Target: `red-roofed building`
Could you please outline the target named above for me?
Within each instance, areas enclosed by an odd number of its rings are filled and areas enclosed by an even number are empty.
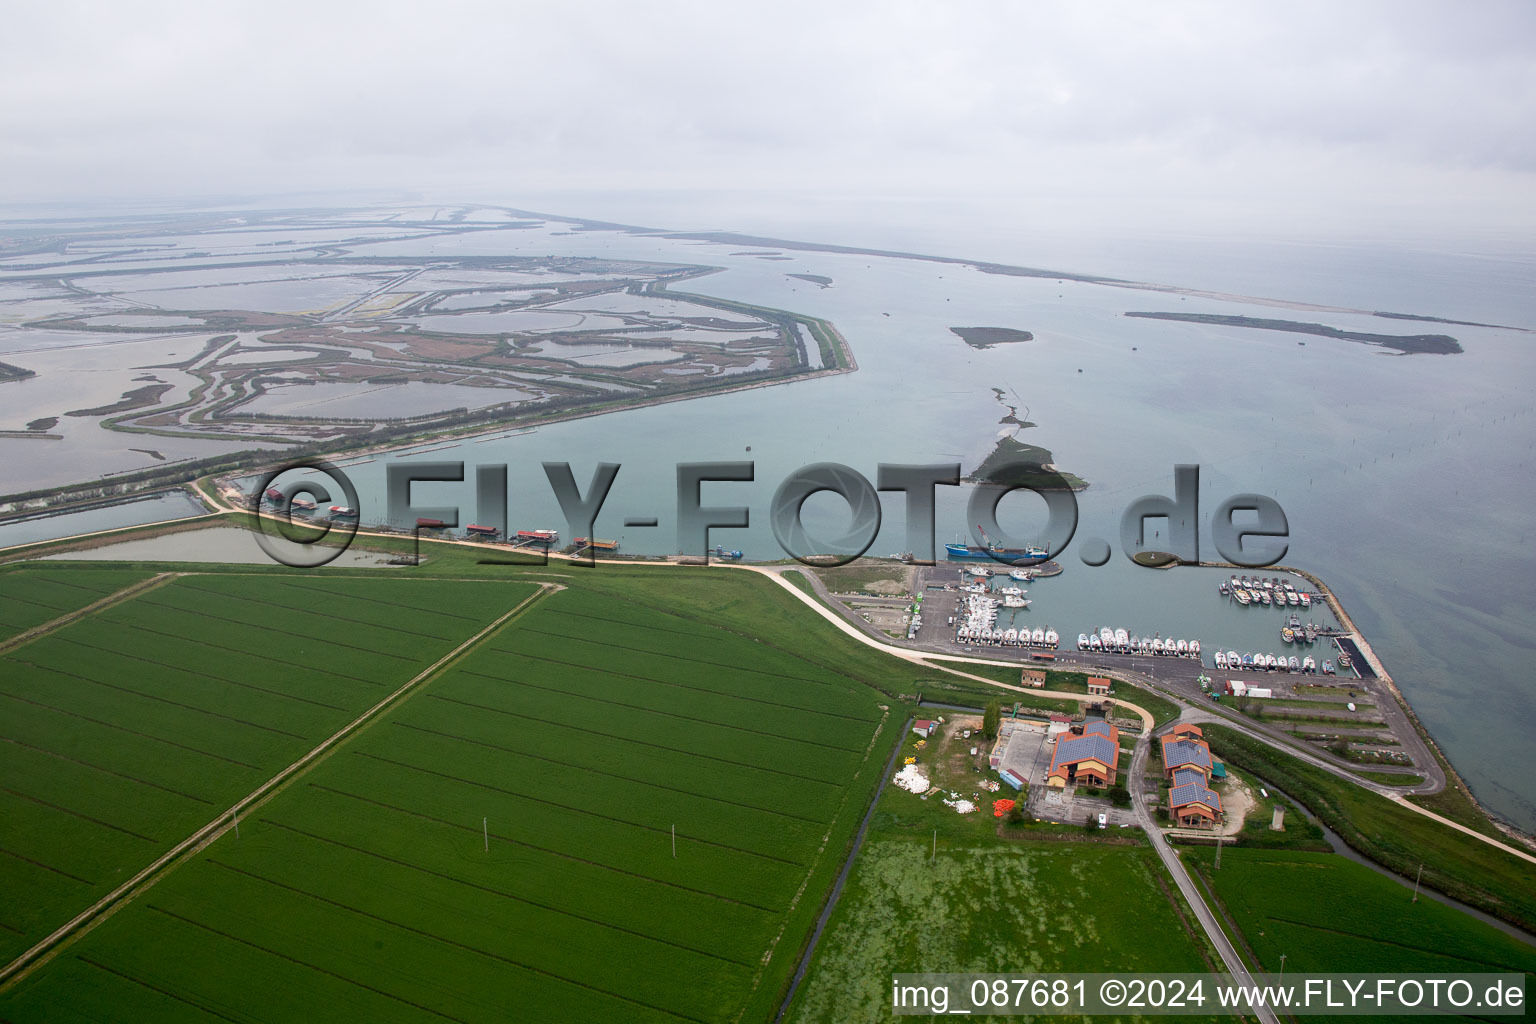
[[[1185,827],[1211,828],[1220,821],[1223,813],[1219,794],[1210,788],[1210,780],[1216,763],[1199,727],[1188,723],[1179,723],[1159,739],[1165,774],[1170,783],[1169,811],[1174,821]]]
[[[1104,721],[1091,721],[1078,728],[1057,737],[1046,779],[1048,785],[1061,788],[1071,784],[1085,784],[1098,787],[1113,786],[1117,777],[1119,752],[1118,728]]]
[[[1105,696],[1109,694],[1112,684],[1110,679],[1103,677],[1088,677],[1087,682],[1087,690],[1090,695],[1094,695]]]
[[[914,732],[926,738],[931,736],[937,729],[938,722],[931,720],[916,720],[912,728]]]

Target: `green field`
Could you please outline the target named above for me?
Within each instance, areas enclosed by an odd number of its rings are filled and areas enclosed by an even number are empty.
[[[990,806],[997,795],[983,793],[979,811],[962,816],[936,798],[925,800],[890,784],[882,795],[865,844],[786,1018],[791,1024],[879,1022],[890,1020],[890,978],[894,972],[1208,971],[1204,940],[1187,929],[1200,930],[1148,846],[1087,843],[1080,827],[1024,825],[1019,832],[1058,836],[1054,839],[1001,839]],[[946,785],[963,786],[963,779],[946,779]]]
[[[656,588],[657,570],[608,568],[540,576],[569,588],[540,599],[297,778],[210,845],[0,996],[0,1018],[115,1020],[770,1020],[904,718],[870,682],[910,687],[909,667],[853,645],[808,645],[818,631],[773,584],[748,574],[693,571],[686,587]],[[111,786],[77,809],[146,837],[76,826],[79,840],[53,839],[51,817],[21,835],[95,889],[57,885],[36,916],[51,921],[195,829],[382,693],[364,682],[440,656],[425,632],[448,632],[424,607],[493,618],[530,593],[530,586],[328,576],[324,581],[271,574],[188,576],[16,652],[34,662],[24,676],[56,701],[115,702],[101,718],[200,749],[162,753],[114,734]],[[155,702],[85,681],[108,650],[154,660]],[[68,719],[44,734],[69,758],[102,745],[79,736],[109,728]],[[83,766],[47,796],[84,801]],[[199,712],[190,707],[201,687],[219,695]],[[7,891],[29,882],[7,864]],[[393,622],[389,636],[371,634],[373,620]],[[37,931],[5,937],[23,949]],[[317,598],[323,612],[292,607]]]
[[[1404,876],[1414,876],[1422,864],[1424,883],[1464,902],[1529,930],[1536,928],[1536,873],[1530,863],[1461,833],[1224,726],[1212,724],[1203,728],[1216,755],[1279,787],[1314,813],[1357,851]]]
[[[528,594],[531,587],[439,582],[362,584],[354,580],[206,575],[175,578],[0,655],[0,738],[0,868],[8,896],[0,910],[0,958],[8,961],[123,882]]]
[[[1263,971],[1278,973],[1281,953],[1286,955],[1285,970],[1404,973],[1473,972],[1536,972],[1536,948],[1460,911],[1425,897],[1414,903],[1410,889],[1344,857],[1327,853],[1235,849],[1225,850],[1220,870],[1212,870],[1210,850],[1185,852],[1198,866]]]
[[[128,569],[101,569],[36,565],[0,573],[0,641],[9,638],[83,608],[124,588],[148,579],[151,573]]]

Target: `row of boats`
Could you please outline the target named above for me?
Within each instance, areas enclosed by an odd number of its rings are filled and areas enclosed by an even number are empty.
[[[1314,674],[1318,672],[1318,664],[1312,656],[1299,657],[1262,653],[1258,654],[1246,653],[1240,655],[1235,650],[1224,652],[1218,650],[1213,657],[1217,669],[1227,671],[1260,671]],[[1333,661],[1324,659],[1321,668],[1322,675],[1335,675],[1336,671]],[[1338,657],[1340,667],[1348,669],[1351,665],[1350,656],[1345,652],[1341,652]]]
[[[1113,629],[1104,625],[1095,632],[1079,634],[1077,645],[1079,650],[1089,651],[1145,655],[1187,657],[1197,659],[1201,657],[1200,641],[1170,638],[1164,639],[1159,635],[1152,638],[1130,635],[1125,628]]]
[[[1233,575],[1230,580],[1222,582],[1218,587],[1219,593],[1233,598],[1241,605],[1259,604],[1264,606],[1283,607],[1287,606],[1309,608],[1313,602],[1310,594],[1296,589],[1293,583],[1282,578],[1263,578]]]
[[[1019,568],[1014,568],[1008,572],[1009,578],[1023,583],[1034,579],[1036,574],[1031,570]],[[978,579],[985,579],[994,575],[993,570],[985,566],[967,566],[964,572]]]
[[[962,643],[977,643],[1038,648],[1054,650],[1060,645],[1059,633],[1050,627],[998,629],[997,618],[999,608],[1021,608],[1030,603],[1023,596],[1024,590],[1014,587],[1000,589],[1000,599],[988,596],[984,584],[962,586],[963,596],[960,603],[956,639]]]
[[[961,585],[960,591],[966,595],[986,597],[995,604],[1000,603],[1003,607],[1011,609],[1021,609],[1029,606],[1031,600],[1025,597],[1027,590],[1017,587],[1003,587],[995,591],[997,597],[992,599],[989,595],[993,593],[985,583],[976,582]]]
[[[1315,643],[1320,636],[1327,636],[1337,632],[1326,627],[1310,621],[1303,625],[1294,613],[1280,631],[1281,639],[1286,643],[1310,644]]]

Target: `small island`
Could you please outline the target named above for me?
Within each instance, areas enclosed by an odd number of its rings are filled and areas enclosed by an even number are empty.
[[[1457,339],[1447,335],[1389,335],[1341,330],[1324,324],[1220,314],[1193,314],[1166,312],[1125,312],[1123,316],[1298,333],[1341,339],[1395,350],[1400,354],[1458,354],[1464,351]]]
[[[1011,436],[1005,436],[998,440],[992,452],[965,478],[968,483],[984,483],[1010,487],[1028,486],[1041,490],[1064,490],[1083,491],[1089,483],[1076,475],[1058,470],[1053,463],[1053,455],[1049,450],[1022,442]]]
[[[978,349],[988,349],[995,345],[1031,341],[1034,337],[1031,332],[1009,328],[993,327],[953,327],[949,329],[972,347]]]
[[[2,362],[0,362],[0,382],[14,381],[26,379],[36,376],[35,371]]]

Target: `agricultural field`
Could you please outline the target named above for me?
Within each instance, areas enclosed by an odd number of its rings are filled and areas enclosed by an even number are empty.
[[[1129,835],[1085,834],[1083,827],[1026,821],[1004,823],[992,813],[993,800],[1017,796],[1005,786],[997,794],[982,790],[965,746],[974,741],[949,734],[975,721],[970,716],[951,716],[940,735],[923,743],[908,732],[897,761],[912,757],[936,787],[926,799],[891,783],[881,793],[864,846],[785,1018],[791,1024],[874,1022],[890,1020],[890,976],[895,972],[1210,971],[1204,936],[1150,848]],[[963,815],[949,802],[970,799],[977,809]]]
[[[0,654],[0,776],[0,880],[7,895],[0,909],[0,956],[6,963],[125,881],[532,592],[532,587],[426,581],[373,583],[292,574],[284,576],[180,575]],[[132,575],[49,569],[48,577],[87,577],[104,594]]]
[[[941,837],[935,858],[925,838],[871,833],[786,1019],[792,1024],[882,1022],[890,1018],[890,976],[909,970],[1010,972],[1103,971],[1210,971],[1201,953],[1201,942],[1186,930],[1181,914],[1198,930],[1187,910],[1177,906],[1153,853],[1146,847],[1034,841],[947,842]]]
[[[747,574],[699,574],[700,591],[675,600],[645,572],[547,573],[564,585],[479,642],[284,788],[160,882],[0,995],[0,1018],[123,1020],[486,1020],[758,1021],[772,1018],[814,919],[882,773],[900,720],[886,696],[857,678],[886,660],[842,653],[856,676],[797,652],[777,623],[786,609],[769,594],[761,637],[742,629],[750,604],[773,586]],[[317,640],[302,653],[336,672],[361,653]],[[410,594],[416,583],[348,580],[335,585],[361,596]],[[274,714],[262,723],[297,732],[299,718]],[[531,588],[503,585],[502,611]],[[387,652],[419,648],[420,639],[403,634]],[[440,584],[484,593],[483,584]]]
[[[1283,952],[1287,971],[1426,972],[1536,972],[1536,949],[1461,911],[1425,897],[1413,903],[1411,889],[1344,857],[1327,853],[1235,849],[1224,851],[1221,869],[1212,871],[1210,850],[1188,851],[1230,918],[1240,928],[1243,943],[1264,971],[1277,972]],[[1340,916],[1340,907],[1349,907],[1349,914]]]
[[[46,569],[28,566],[0,573],[0,641],[4,640],[83,608],[112,594],[149,578],[151,573],[127,569],[91,569],[68,567],[50,567]]]
[[[1360,854],[1404,876],[1414,875],[1422,864],[1424,884],[1529,931],[1536,927],[1536,877],[1529,863],[1472,837],[1466,836],[1394,802],[1218,724],[1204,728],[1215,754],[1253,776],[1280,788],[1314,814]]]

